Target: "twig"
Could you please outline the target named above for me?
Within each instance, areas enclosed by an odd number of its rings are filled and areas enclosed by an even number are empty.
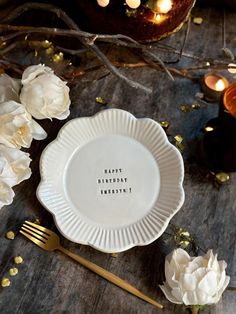
[[[74,29],[79,29],[77,24],[61,9],[53,5],[41,3],[26,3],[17,7],[10,13],[4,18],[3,18],[1,22],[4,23],[9,23],[13,21],[24,13],[30,10],[34,9],[47,11],[53,13],[66,24],[69,28]]]
[[[227,47],[226,46],[226,32],[225,17],[225,10],[223,9],[222,25],[222,40],[223,48]]]
[[[95,46],[95,40],[97,39],[101,40],[106,38],[106,40],[114,39],[118,39],[118,45],[120,40],[121,42],[119,43],[125,45],[125,41],[133,44],[137,48],[143,51],[145,46],[140,44],[131,38],[127,36],[123,35],[101,35],[91,34],[80,30],[78,26],[64,11],[52,5],[45,4],[39,3],[29,3],[18,7],[2,21],[5,22],[10,22],[12,21],[23,13],[29,10],[36,9],[44,10],[49,11],[56,14],[69,28],[78,32],[77,36],[82,36],[83,38],[90,37],[94,38],[93,43]],[[158,56],[154,55],[155,54],[148,52],[144,52],[155,60],[154,61],[158,62],[163,69],[167,74],[173,80],[172,76]],[[101,50],[97,47],[94,48],[92,44],[88,48],[92,50],[97,54],[99,50],[98,58],[104,61],[106,66],[110,62],[107,57],[101,59],[102,54],[103,54]],[[9,35],[5,37],[5,40],[9,40],[10,38],[14,38],[15,34]],[[114,67],[112,73],[118,74],[117,69],[114,73]],[[120,78],[124,79],[124,76],[120,75]],[[86,46],[86,40],[85,42],[80,39]],[[21,35],[19,32],[17,36]],[[112,68],[111,64],[110,66],[111,70]],[[126,82],[128,82],[127,79],[126,77]],[[137,85],[141,86],[140,84]],[[1,39],[4,40],[4,38]]]

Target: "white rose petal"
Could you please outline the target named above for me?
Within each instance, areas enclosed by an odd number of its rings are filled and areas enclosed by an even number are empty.
[[[183,273],[180,275],[182,275],[180,279],[180,283],[182,291],[183,290],[187,290],[194,291],[196,289],[197,285],[197,279],[194,275],[187,273]]]
[[[1,182],[5,182],[8,186],[12,187],[29,178],[31,174],[31,171],[29,167],[31,160],[28,153],[23,152],[18,149],[14,148],[10,148],[0,144],[0,180]]]
[[[19,148],[24,147],[29,148],[33,139],[37,139],[37,140],[46,138],[47,134],[32,118],[30,114],[28,113],[23,105],[14,101],[9,101],[0,104],[0,144],[3,144],[9,147],[14,147]]]
[[[21,85],[20,80],[17,80],[12,78],[6,74],[2,74],[1,76],[0,74],[0,103],[3,102],[9,101],[10,100],[19,101],[19,94]]]
[[[229,282],[230,277],[225,275],[225,269],[227,265],[224,261],[218,261],[217,256],[210,250],[205,256],[191,257],[183,249],[177,249],[166,257],[165,268],[166,282],[160,287],[168,300],[176,304],[195,305],[204,305],[217,303],[220,299]]]
[[[38,76],[42,74],[52,74],[54,73],[52,69],[51,68],[46,66],[42,64],[38,64],[40,65],[34,65],[27,67],[25,71],[24,71],[22,75],[22,79],[21,81],[23,85],[27,84],[31,81],[33,80]]]
[[[31,174],[31,171],[29,167],[31,160],[28,153],[23,152],[15,148],[10,148],[0,144],[0,209],[5,205],[9,205],[13,201],[14,193],[12,187],[29,178]]]
[[[182,304],[182,300],[177,300],[179,299],[175,298],[171,290],[165,282],[164,285],[160,285],[160,287],[163,292],[168,300],[173,303],[178,304]]]
[[[14,195],[14,192],[10,186],[9,186],[4,182],[0,180],[0,210],[4,205],[8,205],[12,203]]]
[[[40,65],[31,67],[25,70],[22,81],[23,85],[20,96],[20,100],[30,114],[36,119],[55,118],[62,120],[67,118],[70,113],[69,108],[71,102],[69,95],[69,88],[66,83],[56,76],[50,68]]]
[[[183,296],[183,303],[186,305],[202,305],[199,302],[198,296],[196,292],[197,291],[186,291]]]

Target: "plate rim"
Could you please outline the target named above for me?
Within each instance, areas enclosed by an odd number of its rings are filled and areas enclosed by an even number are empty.
[[[169,141],[166,134],[163,129],[159,124],[159,123],[152,119],[147,117],[141,118],[137,118],[132,114],[126,110],[115,108],[107,109],[98,112],[92,116],[78,117],[70,120],[63,125],[59,131],[55,139],[48,144],[44,149],[40,157],[39,166],[40,172],[40,176],[41,180],[36,190],[36,194],[37,198],[43,207],[51,213],[53,217],[55,223],[58,229],[63,236],[72,242],[85,245],[89,245],[95,249],[105,253],[116,253],[125,251],[132,248],[136,246],[144,246],[149,244],[153,242],[159,238],[163,234],[167,227],[170,221],[176,214],[181,208],[185,200],[185,194],[183,186],[184,176],[184,164],[182,156],[177,148],[172,144]],[[96,117],[100,115],[109,112],[116,112],[127,115],[130,118],[139,121],[154,123],[160,133],[165,145],[169,147],[176,155],[176,160],[178,159],[179,174],[178,181],[178,185],[179,199],[175,209],[168,216],[157,234],[149,239],[145,241],[137,243],[131,243],[126,245],[121,248],[117,249],[113,249],[105,248],[102,246],[98,246],[88,241],[79,240],[75,241],[72,237],[63,231],[63,228],[58,221],[56,213],[48,207],[46,203],[41,196],[41,191],[46,181],[46,177],[42,174],[43,172],[43,161],[48,148],[52,146],[61,139],[64,132],[68,125],[72,123],[76,123],[76,121],[96,119]],[[157,159],[154,157],[155,161]],[[143,216],[146,217],[147,215]]]

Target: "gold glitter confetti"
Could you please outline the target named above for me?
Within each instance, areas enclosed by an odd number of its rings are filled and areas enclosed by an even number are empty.
[[[97,101],[95,102],[103,105],[106,105],[107,103],[105,99],[101,97],[96,97],[95,101]]]
[[[195,97],[199,99],[203,99],[204,97],[204,93],[198,92],[195,94]]]
[[[203,129],[207,132],[211,132],[214,131],[214,128],[209,126],[207,127],[206,127]]]
[[[170,123],[167,121],[161,121],[160,124],[161,125],[164,130],[165,128],[165,130],[169,128]]]
[[[14,232],[12,231],[8,231],[6,234],[6,238],[10,240],[14,240],[15,236]]]
[[[6,46],[6,42],[1,42],[0,45],[0,49],[5,47]]]
[[[175,139],[177,143],[182,143],[183,141],[183,137],[182,136],[178,134],[179,135],[177,135],[173,138]]]
[[[184,146],[183,141],[183,137],[181,135],[177,135],[173,138],[176,140],[175,145],[179,150],[181,153],[183,152],[185,147]]]
[[[53,54],[54,50],[54,48],[55,47],[51,46],[50,47],[46,49],[46,54],[49,54],[47,55]]]
[[[190,112],[191,108],[189,105],[183,104],[185,105],[181,105],[180,108],[180,110],[185,113]]]
[[[192,109],[197,110],[201,108],[200,104],[196,103],[194,103],[191,105]]]
[[[14,262],[17,264],[21,264],[23,262],[23,258],[21,256],[18,256],[14,257]]]
[[[63,61],[64,57],[64,54],[61,52],[57,53],[59,54],[54,54],[52,58],[53,62],[58,63],[62,61]]]
[[[180,247],[184,249],[185,249],[190,245],[190,241],[186,240],[182,241],[180,241],[179,244]]]
[[[184,148],[185,148],[183,143],[176,143],[176,146],[182,154],[183,150],[184,152]]]
[[[206,66],[210,67],[209,66],[211,65],[210,62],[206,62]]]
[[[203,18],[201,17],[194,17],[193,19],[193,23],[197,25],[201,25],[203,22]]]
[[[190,245],[193,240],[189,232],[186,230],[182,228],[177,228],[176,230],[175,228],[175,233],[174,238],[176,245],[182,247],[182,248],[186,248]]]
[[[18,273],[18,269],[14,267],[13,269],[12,267],[9,271],[10,276],[16,276]]]
[[[36,217],[35,221],[32,222],[38,225],[42,224],[41,223],[39,219],[37,218]]]
[[[11,283],[9,279],[5,277],[1,280],[1,285],[2,287],[6,287],[10,286]]]
[[[219,184],[223,184],[229,181],[230,177],[228,173],[222,172],[220,172],[215,175],[216,180]]]
[[[41,41],[43,42],[41,43],[43,48],[50,48],[48,47],[52,46],[52,42],[51,42],[47,40],[43,40],[45,41]]]
[[[117,258],[119,254],[120,253],[111,253],[111,255],[113,258]]]

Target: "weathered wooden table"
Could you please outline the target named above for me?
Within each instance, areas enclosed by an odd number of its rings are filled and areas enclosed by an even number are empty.
[[[166,120],[170,122],[169,132],[171,142],[176,134],[183,135],[185,148],[183,154],[185,165],[185,177],[184,184],[186,199],[182,208],[172,220],[173,225],[185,227],[195,238],[198,245],[204,249],[212,248],[219,254],[219,258],[228,261],[227,273],[231,276],[230,286],[236,286],[236,174],[231,174],[230,182],[217,189],[207,175],[208,171],[197,162],[198,150],[197,142],[202,135],[201,130],[209,119],[217,116],[218,105],[201,103],[201,109],[184,113],[179,109],[181,104],[191,104],[196,102],[195,94],[200,91],[200,84],[178,76],[173,83],[166,75],[149,68],[130,69],[122,69],[122,72],[154,89],[153,95],[147,95],[141,91],[132,89],[111,75],[91,84],[74,86],[71,91],[72,102],[70,118],[92,115],[105,108],[94,101],[97,96],[104,97],[108,103],[108,107],[128,110],[137,117],[148,117],[157,121]],[[41,153],[45,146],[55,138],[64,121],[47,122],[42,123],[49,135],[44,142],[34,142],[30,150],[32,158],[32,177],[15,188],[16,196],[12,205],[3,208],[0,212],[0,278],[6,276],[9,269],[13,264],[13,257],[20,254],[24,259],[24,263],[19,266],[19,274],[12,278],[11,286],[0,290],[0,314],[81,313],[158,313],[157,309],[107,282],[58,252],[50,253],[42,250],[19,235],[12,242],[5,238],[6,231],[18,228],[25,219],[39,218],[43,225],[56,230],[52,217],[39,203],[35,195],[35,191],[40,180],[38,166]],[[168,303],[158,286],[163,280],[163,260],[172,248],[162,237],[150,245],[143,247],[137,247],[122,253],[115,258],[86,246],[75,244],[61,237],[64,246],[118,275],[163,304],[165,308],[159,313],[187,313],[186,308]],[[202,16],[205,22],[199,26],[192,24],[190,33],[184,53],[209,59],[222,59],[222,10],[195,7],[193,16]],[[205,308],[204,313],[234,314],[236,306],[236,292],[226,291],[222,299],[217,305]],[[236,13],[226,11],[226,44],[236,55]],[[170,44],[178,46],[184,34],[183,30],[166,41]],[[184,56],[177,67],[190,67],[195,60]]]

